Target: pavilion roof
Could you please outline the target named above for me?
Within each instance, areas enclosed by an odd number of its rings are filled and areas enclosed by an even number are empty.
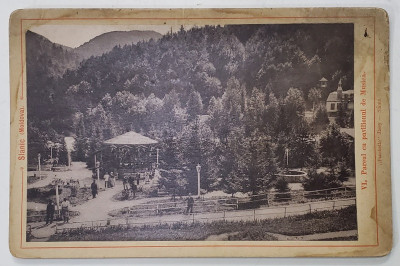
[[[111,139],[104,141],[104,144],[115,145],[146,145],[155,144],[159,143],[157,141],[142,135],[133,131],[131,131],[115,137]]]

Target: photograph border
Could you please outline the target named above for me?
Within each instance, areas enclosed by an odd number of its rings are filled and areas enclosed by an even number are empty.
[[[104,22],[109,21],[151,21],[188,21],[187,25],[193,21],[206,21],[210,20],[250,22],[253,21],[264,20],[267,25],[270,20],[282,20],[284,24],[289,21],[305,19],[310,21],[323,20],[332,20],[332,23],[337,23],[336,19],[343,20],[343,19],[358,20],[357,23],[361,23],[365,22],[373,24],[373,64],[373,117],[373,138],[374,142],[373,153],[374,165],[373,169],[374,197],[375,209],[373,214],[376,218],[374,232],[373,231],[374,238],[368,238],[369,244],[359,244],[361,236],[358,241],[348,241],[348,244],[325,244],[327,243],[316,244],[310,241],[310,244],[297,244],[297,242],[285,244],[257,244],[257,242],[240,241],[246,244],[221,242],[221,244],[201,242],[195,245],[190,242],[180,245],[173,244],[174,241],[166,241],[156,245],[130,245],[130,242],[125,245],[120,245],[121,242],[110,245],[103,245],[109,242],[95,242],[99,244],[93,245],[93,242],[79,243],[79,245],[65,245],[65,241],[62,245],[51,243],[52,246],[37,245],[40,243],[27,243],[24,238],[24,228],[26,216],[25,199],[26,195],[24,186],[26,174],[26,169],[22,166],[18,169],[17,164],[13,156],[14,149],[11,145],[11,185],[12,187],[11,196],[13,200],[17,195],[16,190],[14,179],[19,176],[21,187],[18,207],[20,208],[19,219],[19,242],[18,249],[23,250],[50,249],[101,249],[130,248],[228,248],[292,248],[308,248],[306,256],[312,255],[313,252],[311,248],[377,248],[384,242],[383,250],[380,248],[376,249],[377,253],[369,253],[371,255],[381,255],[388,252],[391,241],[386,234],[382,237],[380,234],[381,220],[379,220],[381,208],[378,211],[379,202],[378,197],[377,162],[376,117],[377,107],[376,99],[377,97],[376,85],[377,81],[376,72],[376,55],[377,51],[376,42],[377,38],[387,46],[388,39],[382,39],[382,36],[376,36],[376,30],[377,16],[380,21],[383,17],[387,19],[383,23],[388,33],[387,16],[383,10],[375,9],[358,8],[350,9],[349,8],[341,9],[333,8],[337,11],[332,13],[343,13],[343,15],[327,16],[317,14],[325,13],[327,9],[286,9],[301,13],[308,11],[309,16],[257,16],[258,12],[272,14],[275,10],[253,9],[239,9],[227,14],[226,9],[221,10],[215,9],[211,11],[220,12],[225,16],[218,17],[212,16],[199,17],[195,16],[189,17],[172,16],[174,17],[148,16],[152,13],[159,13],[168,12],[173,15],[181,11],[177,9],[171,10],[134,10],[134,16],[144,13],[145,17],[118,17],[112,16],[98,17],[82,16],[78,13],[77,17],[32,17],[24,18],[25,14],[40,12],[40,14],[48,14],[52,16],[52,12],[59,11],[67,11],[71,13],[75,10],[50,9],[45,11],[35,10],[22,10],[12,14],[10,21],[10,29],[19,23],[19,39],[20,45],[19,49],[20,57],[20,73],[10,73],[12,82],[15,85],[15,80],[12,76],[19,75],[19,87],[15,92],[15,87],[11,86],[11,117],[18,109],[15,98],[13,102],[13,93],[18,92],[18,107],[21,103],[26,105],[25,65],[24,44],[25,37],[24,33],[28,25],[33,22],[70,22],[83,21],[87,22],[100,21]],[[390,167],[389,143],[383,147],[387,150],[382,152],[382,156],[389,160],[383,169],[387,176],[383,176],[385,185],[381,188],[390,193]],[[14,229],[10,229],[10,242],[11,250],[17,251],[15,243],[15,223],[11,222],[16,219],[15,212],[16,203],[10,200],[10,226]],[[388,116],[379,119],[385,123],[385,127],[389,128],[388,122],[389,110],[388,98],[380,97],[387,102],[382,107]],[[357,181],[357,216],[360,217],[359,213],[362,208],[359,203],[360,199],[360,192],[359,181]],[[16,125],[11,125],[11,139],[16,138]],[[230,16],[236,12],[243,12],[248,16]],[[95,13],[102,10],[86,10],[82,13]],[[15,54],[15,48],[10,44],[10,54]],[[14,57],[9,56],[13,67],[16,63]],[[16,36],[10,35],[10,42],[15,42]],[[31,252],[18,252],[19,255],[28,254],[34,254]],[[116,14],[118,11],[111,9],[104,10]],[[199,13],[206,14],[207,9],[202,9]],[[367,15],[351,15],[348,13],[359,13]],[[384,67],[387,68],[388,61],[384,61]],[[233,256],[244,256],[239,254],[229,254]],[[354,67],[354,77],[358,74]],[[356,160],[356,172],[357,171],[358,157]],[[391,221],[385,221],[385,224],[391,224]],[[384,208],[391,208],[389,203]],[[24,112],[25,118],[24,124],[26,122],[26,111]],[[359,123],[355,123],[356,133],[358,124]],[[271,256],[271,253],[267,252],[266,256]],[[327,251],[328,254],[334,255],[334,253]],[[386,79],[385,87],[389,85]],[[388,96],[388,90],[383,94]],[[337,251],[337,256],[343,256]],[[356,173],[356,180],[360,176]],[[221,252],[222,257],[227,255]],[[359,227],[362,220],[358,221]],[[353,82],[356,84],[356,77]],[[281,256],[279,253],[274,256]],[[129,14],[129,9],[125,10]],[[300,24],[306,22],[296,22]],[[359,136],[356,134],[357,141]],[[363,253],[358,250],[361,254],[367,255]],[[282,8],[278,11],[284,11]],[[386,131],[384,134],[389,135]],[[383,55],[379,52],[379,56]],[[354,57],[354,65],[356,63]],[[289,249],[288,253],[292,253]],[[250,252],[248,256],[252,256]],[[261,255],[257,252],[257,256]],[[200,254],[198,256],[205,256]],[[356,42],[356,36],[354,41]],[[140,243],[139,241],[134,243]]]

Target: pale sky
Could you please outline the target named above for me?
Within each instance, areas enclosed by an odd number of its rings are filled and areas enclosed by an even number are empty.
[[[148,30],[152,30],[164,34],[171,30],[171,26],[174,33],[180,29],[181,25],[41,25],[30,28],[30,31],[37,33],[45,37],[51,41],[55,43],[61,44],[73,48],[75,48],[92,39],[97,36],[107,32],[115,31]],[[186,30],[191,28],[193,26],[187,25],[183,26]]]

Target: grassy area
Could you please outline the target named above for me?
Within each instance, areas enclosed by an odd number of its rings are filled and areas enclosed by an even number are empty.
[[[65,186],[59,189],[60,201],[64,198],[68,198],[72,205],[79,205],[87,201],[92,198],[91,189],[88,187],[83,187],[76,190],[75,193],[72,193],[72,188],[68,186]],[[56,199],[55,193],[56,194],[54,186],[48,185],[48,186],[37,188],[31,188],[27,190],[27,201],[32,202],[47,204],[49,199],[53,200],[55,203]]]
[[[292,236],[296,236],[330,232],[352,230],[357,229],[357,220],[356,207],[352,206],[340,210],[316,212],[298,216],[292,216],[285,218],[281,218],[270,220],[264,220],[261,222],[262,226],[268,228],[268,232]]]
[[[229,233],[235,233],[228,240],[251,240],[256,241],[260,240],[269,241],[277,239],[268,233],[274,233],[292,236],[296,236],[350,230],[357,229],[356,208],[353,206],[341,210],[317,212],[305,215],[282,218],[245,222],[236,221],[228,222],[221,221],[209,223],[177,223],[170,225],[166,224],[128,228],[121,226],[111,226],[104,228],[81,228],[65,233],[52,236],[49,241],[158,241],[187,240],[203,240],[212,235],[217,235]]]
[[[27,179],[27,184],[32,184],[40,180],[40,177],[35,175],[33,176],[28,176]]]
[[[159,214],[181,214],[185,212],[187,207],[187,203],[184,199],[177,200],[174,202],[163,199],[147,201],[146,204],[137,205],[133,205],[131,208],[127,207],[120,209],[113,210],[108,213],[109,216],[114,217],[122,218],[129,217],[136,217],[153,216]],[[220,201],[216,200],[212,202],[208,201],[202,201],[196,200],[194,204],[193,213],[208,213],[225,211],[234,210],[236,205],[234,205],[236,201],[232,200],[222,200]],[[156,214],[155,210],[158,204],[159,210]]]

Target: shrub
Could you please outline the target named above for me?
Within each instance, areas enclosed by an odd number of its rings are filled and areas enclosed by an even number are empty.
[[[349,174],[350,174],[346,164],[345,162],[339,162],[336,167],[335,170],[336,175],[339,181],[343,182],[348,180]]]
[[[339,180],[337,178],[334,174],[319,173],[314,169],[310,169],[309,173],[308,174],[308,178],[305,179],[302,184],[303,188],[307,191],[320,190],[332,188],[337,188],[342,186],[342,182]],[[308,197],[316,197],[325,196],[326,194],[330,194],[330,191],[325,192],[327,193],[308,194]]]

